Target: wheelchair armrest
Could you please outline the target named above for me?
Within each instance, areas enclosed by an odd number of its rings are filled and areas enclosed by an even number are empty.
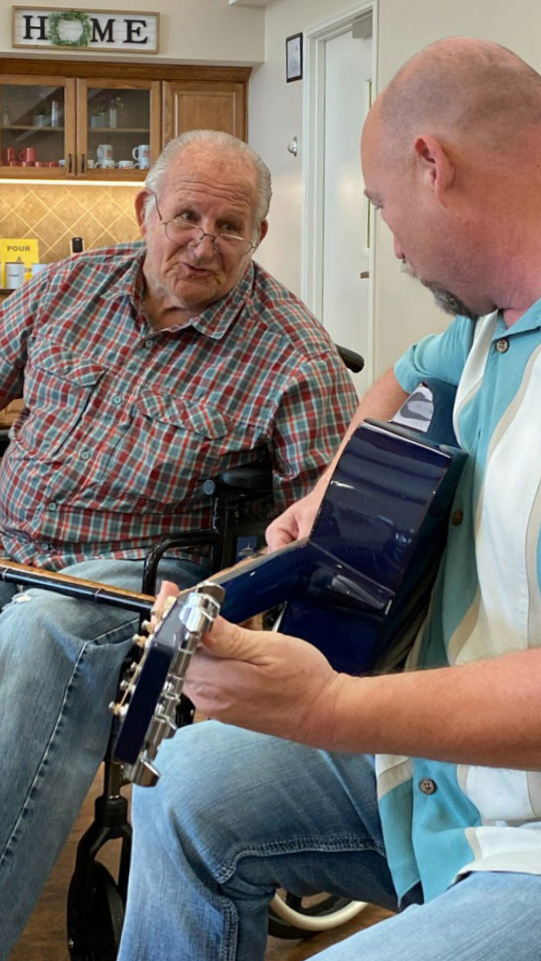
[[[156,593],[156,584],[159,562],[167,551],[175,548],[182,549],[191,546],[215,545],[219,542],[221,536],[218,530],[211,528],[165,536],[154,545],[150,549],[144,560],[141,593],[152,594]]]
[[[357,373],[363,370],[365,363],[364,358],[356,352],[350,349],[337,344],[336,343],[336,348],[342,360],[347,368],[354,373]]]
[[[209,496],[222,491],[245,493],[272,493],[272,468],[269,460],[254,464],[241,466],[222,471],[214,478],[206,480],[203,485],[203,492]]]

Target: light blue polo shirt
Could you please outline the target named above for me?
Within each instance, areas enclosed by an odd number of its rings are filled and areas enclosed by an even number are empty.
[[[442,335],[429,336],[406,352],[394,368],[402,388],[410,392],[428,375],[458,385],[454,411],[454,427],[461,446],[469,455],[453,504],[455,523],[450,525],[448,542],[432,597],[431,608],[408,659],[408,668],[458,664],[541,645],[540,529],[541,525],[541,300],[508,329],[498,311],[473,323],[459,316]],[[462,874],[472,871],[512,871],[541,874],[541,773],[436,762],[395,756],[379,756],[376,760],[380,809],[390,867],[400,897],[420,879],[426,900],[439,894]]]

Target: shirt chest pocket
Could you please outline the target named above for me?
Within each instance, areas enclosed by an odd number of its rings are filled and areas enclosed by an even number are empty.
[[[130,490],[137,489],[138,493],[163,504],[181,500],[200,489],[202,481],[242,458],[242,452],[253,447],[253,430],[250,425],[229,416],[212,404],[184,398],[175,398],[155,392],[143,391],[135,401],[134,417],[137,428],[135,437],[131,436],[131,444],[136,443],[141,459],[138,474],[129,479]],[[129,481],[118,476],[117,481],[122,484]],[[124,460],[121,456],[117,462],[122,467]],[[126,470],[129,463],[126,459]]]
[[[143,391],[136,402],[136,406],[140,413],[151,420],[161,424],[166,425],[213,440],[219,440],[234,430],[236,426],[235,421],[217,409],[215,405],[183,398],[174,398],[152,392]]]
[[[106,371],[104,367],[87,358],[81,357],[64,346],[46,341],[36,341],[31,346],[25,373],[24,395],[26,411],[26,418],[22,420],[18,438],[22,445],[29,450],[41,451],[49,456],[56,456],[65,447],[86,410],[93,394]]]

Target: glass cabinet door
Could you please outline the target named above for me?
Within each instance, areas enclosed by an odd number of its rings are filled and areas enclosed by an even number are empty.
[[[1,176],[62,177],[74,173],[73,88],[70,80],[63,82],[48,78],[29,79],[23,83],[4,80],[0,85],[0,172]]]
[[[92,178],[123,179],[144,179],[147,170],[158,151],[159,121],[159,82],[133,81],[123,86],[120,81],[111,81],[81,80],[78,99],[79,113],[79,174]]]

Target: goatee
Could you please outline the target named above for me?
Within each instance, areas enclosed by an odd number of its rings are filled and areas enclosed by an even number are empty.
[[[480,315],[472,310],[459,298],[452,293],[436,283],[428,281],[422,281],[407,263],[403,262],[403,271],[417,280],[432,293],[436,302],[445,312],[454,316],[464,316],[474,322],[478,319]]]

